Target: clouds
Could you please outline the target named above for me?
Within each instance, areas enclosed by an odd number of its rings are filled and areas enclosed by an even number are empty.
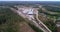
[[[0,0],[1,1],[60,1],[60,0]]]

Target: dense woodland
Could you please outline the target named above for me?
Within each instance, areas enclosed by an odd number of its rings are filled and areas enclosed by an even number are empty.
[[[48,6],[42,6],[44,7],[49,11],[55,12],[59,12],[60,14],[60,7],[54,7],[50,6],[46,5]]]

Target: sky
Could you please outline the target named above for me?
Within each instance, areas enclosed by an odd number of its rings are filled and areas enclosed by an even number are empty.
[[[0,0],[1,1],[60,1],[60,0]]]

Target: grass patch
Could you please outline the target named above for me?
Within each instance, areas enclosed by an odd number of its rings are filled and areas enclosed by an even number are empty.
[[[32,24],[29,24],[30,27],[37,32],[44,32],[39,29],[39,28]]]
[[[57,28],[55,23],[52,21],[47,21],[43,23],[53,32],[57,32]]]

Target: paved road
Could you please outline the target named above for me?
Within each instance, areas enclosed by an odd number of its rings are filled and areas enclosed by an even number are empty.
[[[38,12],[37,10],[36,17],[36,18],[38,22],[37,22],[40,26],[44,32],[53,32],[50,30],[49,29],[44,23],[43,25],[43,22],[38,19]]]
[[[38,28],[41,29],[43,32],[52,32],[47,28],[47,26],[42,23],[42,21],[39,20],[38,18],[38,10],[36,14],[36,20],[35,19],[31,20],[33,23],[36,23],[34,25],[37,26]],[[15,9],[11,8],[11,10],[13,10],[14,12],[18,13],[18,15],[22,16],[24,18],[25,16],[22,13],[17,10],[15,10]],[[37,21],[36,21],[37,20]]]

